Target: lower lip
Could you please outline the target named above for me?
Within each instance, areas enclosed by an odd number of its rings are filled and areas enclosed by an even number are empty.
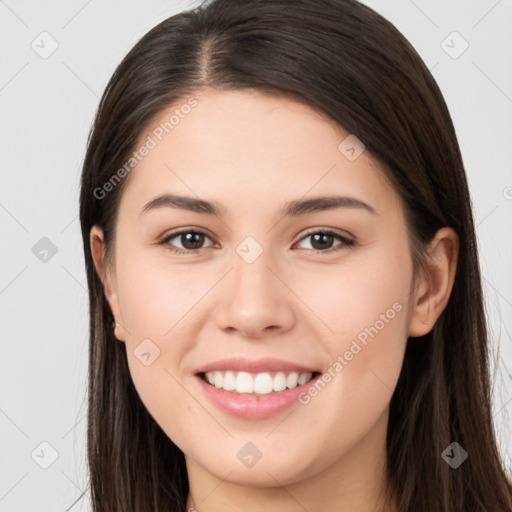
[[[213,404],[223,411],[228,413],[234,416],[249,419],[262,419],[271,417],[280,413],[290,408],[293,404],[298,402],[298,396],[316,382],[320,375],[319,374],[305,384],[294,388],[262,395],[252,394],[241,394],[217,388],[205,382],[200,376],[196,376],[203,391]]]

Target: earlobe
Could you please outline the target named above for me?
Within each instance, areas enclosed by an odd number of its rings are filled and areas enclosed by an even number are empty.
[[[426,271],[414,293],[409,328],[409,337],[423,336],[431,330],[448,303],[454,283],[456,272],[459,249],[459,243],[458,236],[452,228],[444,227],[438,231],[430,244],[426,256]]]
[[[106,268],[105,261],[105,251],[103,230],[99,226],[95,225],[91,228],[90,235],[90,245],[93,262],[97,273],[103,285],[105,296],[108,302],[116,324],[112,326],[116,338],[121,341],[125,341],[125,335],[119,303],[117,295],[117,291],[115,283],[115,276]]]

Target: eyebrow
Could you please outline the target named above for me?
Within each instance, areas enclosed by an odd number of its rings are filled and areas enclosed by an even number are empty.
[[[362,209],[367,211],[374,215],[378,215],[376,211],[373,207],[361,200],[350,196],[324,196],[301,200],[293,200],[286,203],[283,207],[281,212],[282,216],[289,216],[296,217],[320,211],[342,208],[351,208]],[[207,201],[202,199],[172,194],[163,194],[156,197],[145,204],[140,213],[140,215],[159,208],[166,207],[188,210],[196,213],[214,216],[221,218],[225,215],[226,211],[222,205],[215,201]]]

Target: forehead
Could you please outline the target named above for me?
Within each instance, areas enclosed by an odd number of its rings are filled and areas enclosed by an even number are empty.
[[[140,136],[138,147],[151,141],[151,150],[146,152],[130,175],[123,201],[140,207],[157,194],[164,192],[176,192],[214,199],[221,203],[242,205],[265,204],[276,200],[282,202],[304,196],[336,192],[362,196],[375,206],[393,192],[375,161],[364,151],[354,160],[344,155],[348,140],[358,150],[356,139],[324,113],[289,97],[269,95],[253,90],[235,91],[206,91],[180,99],[159,113],[151,124]]]

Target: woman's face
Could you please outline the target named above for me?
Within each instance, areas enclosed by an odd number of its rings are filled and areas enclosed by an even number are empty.
[[[115,335],[125,342],[130,370],[136,388],[149,413],[186,456],[188,467],[229,481],[256,486],[284,485],[317,475],[331,466],[355,468],[384,453],[389,403],[400,372],[412,311],[412,265],[404,216],[399,198],[359,141],[310,107],[294,101],[249,91],[198,93],[195,108],[182,108],[188,101],[173,105],[139,138],[150,147],[131,174],[120,203],[115,239],[114,265],[108,277],[107,295],[118,324]],[[152,132],[162,122],[168,121],[177,108],[181,115],[171,130]],[[185,197],[173,206],[170,200],[151,201],[165,194]]]

